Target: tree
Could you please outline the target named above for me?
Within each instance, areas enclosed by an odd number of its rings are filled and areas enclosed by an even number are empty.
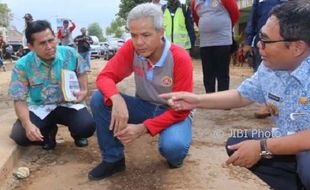
[[[127,14],[128,16],[129,11],[137,5],[143,3],[150,2],[150,0],[121,0],[120,3],[119,7],[119,11],[117,15],[123,19],[126,20],[127,18]]]
[[[10,10],[7,5],[8,4],[3,3],[0,3],[0,26],[4,27],[8,27],[11,19],[12,19],[12,15]]]
[[[114,34],[114,36],[120,38],[125,31],[125,20],[119,17],[118,17],[114,20],[113,20],[110,26],[106,28],[106,35],[110,35]]]
[[[94,36],[98,37],[99,41],[103,41],[105,40],[103,34],[102,29],[97,22],[95,22],[91,24],[88,27],[88,33],[90,36]]]

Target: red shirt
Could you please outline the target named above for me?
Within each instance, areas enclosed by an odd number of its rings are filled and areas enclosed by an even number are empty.
[[[133,73],[134,48],[132,40],[128,40],[116,54],[107,64],[105,68],[101,71],[97,77],[96,84],[98,88],[104,95],[105,100],[104,105],[111,105],[110,97],[114,95],[119,93],[116,84],[121,81],[128,76]],[[184,49],[173,44],[171,44],[170,51],[172,53],[174,62],[173,75],[173,80],[172,91],[185,91],[192,92],[193,86],[193,68],[190,56]],[[166,128],[173,124],[184,120],[188,115],[190,111],[185,111],[177,112],[169,108],[165,112],[153,118],[146,119],[143,123],[147,128],[150,134],[154,136]]]

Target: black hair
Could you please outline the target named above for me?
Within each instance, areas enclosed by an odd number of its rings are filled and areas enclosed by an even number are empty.
[[[55,35],[53,31],[49,22],[45,20],[38,20],[30,23],[27,27],[25,31],[25,35],[28,43],[33,44],[34,40],[32,37],[33,34],[36,33],[44,31],[47,29],[49,29],[55,37]]]
[[[286,2],[279,5],[273,8],[270,14],[278,19],[280,28],[280,34],[284,39],[291,40],[301,40],[305,42],[309,47],[310,45],[310,37],[309,33],[310,29],[310,2],[306,0],[292,0],[287,2]]]

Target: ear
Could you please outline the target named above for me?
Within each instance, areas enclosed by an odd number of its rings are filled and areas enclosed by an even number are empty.
[[[301,40],[300,40],[293,42],[294,45],[292,46],[293,50],[293,54],[296,58],[297,57],[303,54],[306,50],[307,46],[305,42]]]
[[[32,44],[31,43],[27,43],[28,48],[32,51],[34,50],[34,48]]]
[[[161,37],[164,37],[164,34],[165,30],[166,29],[162,28],[158,31]]]

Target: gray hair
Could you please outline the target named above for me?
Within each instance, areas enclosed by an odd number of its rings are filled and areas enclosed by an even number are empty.
[[[149,17],[153,19],[153,22],[155,30],[159,31],[160,30],[163,28],[163,13],[160,6],[156,5],[152,3],[144,3],[139,5],[138,5],[131,10],[128,15],[127,20],[127,26],[129,29],[129,23],[134,20],[140,19],[141,18],[145,18]]]

